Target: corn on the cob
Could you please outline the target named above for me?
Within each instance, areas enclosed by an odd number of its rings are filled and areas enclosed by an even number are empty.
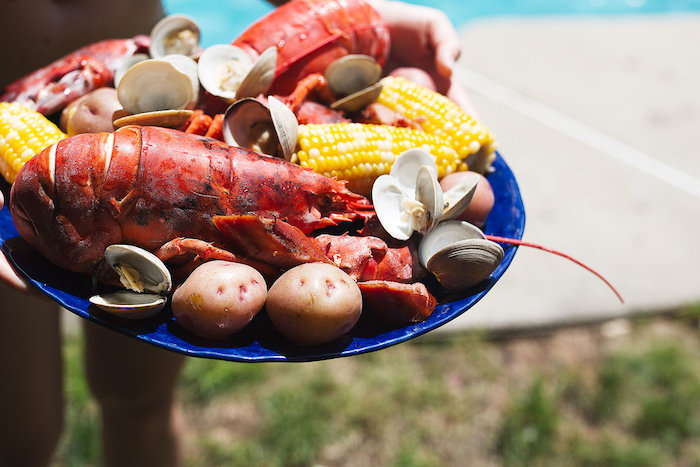
[[[377,102],[384,105],[418,123],[425,132],[443,138],[455,149],[461,161],[468,165],[470,170],[483,172],[489,167],[494,158],[495,144],[493,136],[490,131],[479,122],[468,115],[455,103],[443,95],[400,77],[389,76],[382,79],[382,90]],[[466,165],[461,165],[458,170],[466,170]]]
[[[26,161],[46,147],[56,143],[65,137],[58,127],[41,114],[16,103],[4,103],[0,104],[0,173],[9,183],[13,183],[18,172]]]
[[[319,173],[348,181],[348,188],[360,193],[368,193],[374,180],[381,175],[389,173],[391,166],[396,158],[405,150],[413,148],[423,148],[435,158],[439,177],[457,171],[460,162],[454,149],[440,138],[415,129],[383,125],[352,123],[336,123],[334,124],[308,124],[299,126],[298,147],[297,156],[301,166],[310,168]]]

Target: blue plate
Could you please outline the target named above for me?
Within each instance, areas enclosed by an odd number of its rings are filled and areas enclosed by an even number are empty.
[[[4,252],[15,266],[35,287],[67,309],[81,317],[132,337],[170,350],[193,356],[243,362],[284,361],[311,361],[355,355],[382,349],[422,335],[443,325],[465,312],[486,294],[508,268],[516,252],[516,247],[506,247],[504,259],[489,279],[475,287],[458,295],[436,292],[439,304],[431,316],[423,322],[400,328],[383,328],[368,318],[363,318],[347,336],[326,345],[311,347],[301,347],[291,344],[275,330],[265,313],[260,313],[243,331],[224,341],[212,341],[198,338],[182,329],[175,321],[168,307],[149,320],[131,321],[111,316],[92,306],[88,300],[92,290],[89,278],[61,270],[46,260],[19,237],[7,208],[0,210],[0,240]],[[524,231],[525,213],[518,186],[513,173],[498,153],[494,165],[495,171],[487,177],[495,193],[495,205],[487,220],[485,232],[493,235],[521,239]],[[3,182],[2,187],[6,200],[9,200],[9,186]]]

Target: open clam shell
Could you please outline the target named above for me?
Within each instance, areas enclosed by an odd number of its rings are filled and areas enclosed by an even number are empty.
[[[112,314],[131,319],[143,318],[153,315],[163,308],[167,300],[166,294],[172,289],[172,279],[169,271],[162,261],[151,253],[138,247],[131,245],[115,244],[106,248],[104,257],[106,262],[118,275],[121,283],[126,289],[112,293],[96,295],[90,298],[90,302],[102,309]]]
[[[378,82],[383,70],[375,59],[369,56],[360,54],[350,54],[339,58],[328,66],[324,74],[330,89],[339,99],[329,105],[333,110],[344,110],[348,112],[356,112],[377,100],[382,91],[382,84]]]
[[[229,44],[216,44],[205,49],[200,56],[198,63],[198,76],[203,87],[211,94],[232,101],[236,98],[236,94],[243,80],[253,66],[253,62],[249,55],[240,48]]]
[[[377,63],[375,59],[367,55],[357,54],[351,54],[340,57],[330,64],[325,71],[324,75],[332,92],[339,96],[346,96],[350,95],[375,84],[381,76],[382,72],[381,66]]]
[[[420,168],[424,166],[428,167],[436,180],[438,175],[434,157],[425,150],[417,148],[413,148],[405,151],[398,156],[392,165],[390,171],[390,175],[397,178],[402,186],[404,186],[410,191],[415,191],[417,184],[417,175]]]
[[[443,194],[443,197],[445,204],[443,215],[443,220],[452,219],[460,215],[467,207],[471,201],[477,188],[479,179],[475,177],[473,178],[463,178]]]
[[[236,93],[236,99],[242,99],[248,97],[254,97],[267,92],[270,88],[275,77],[278,53],[277,48],[273,46],[268,48],[257,58],[252,67],[245,76]]]
[[[343,110],[351,113],[360,111],[360,110],[376,101],[380,96],[382,89],[382,83],[376,83],[354,93],[337,100],[330,104],[330,108],[334,110]]]
[[[424,206],[425,212],[421,222],[424,225],[419,225],[415,226],[418,231],[424,234],[432,231],[442,218],[444,206],[442,190],[436,178],[428,166],[420,166],[416,179],[415,199]]]
[[[194,107],[196,104],[199,97],[200,83],[198,75],[198,65],[195,60],[188,56],[180,54],[172,54],[162,57],[162,60],[166,60],[175,66],[180,71],[184,73],[189,77],[192,88],[193,96],[191,101],[189,107]]]
[[[268,97],[268,105],[256,99],[247,98],[237,101],[228,108],[224,116],[223,131],[224,141],[231,145],[247,148],[273,156],[281,156],[289,160],[295,149],[298,133],[298,123],[293,113],[282,103],[273,97]]]
[[[159,58],[171,54],[180,54],[195,57],[199,50],[200,34],[200,30],[196,22],[191,17],[184,15],[177,14],[167,16],[160,20],[151,30],[149,51],[151,58]]]
[[[114,87],[116,88],[125,72],[129,69],[134,65],[138,63],[146,60],[151,57],[147,54],[140,53],[125,57],[119,61],[116,67],[114,75]]]
[[[118,98],[126,113],[133,114],[162,110],[177,109],[184,109],[191,105],[195,98],[191,77],[169,61],[158,59],[149,59],[136,64],[124,73],[117,88]]]

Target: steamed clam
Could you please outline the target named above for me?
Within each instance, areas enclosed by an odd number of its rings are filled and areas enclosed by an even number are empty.
[[[481,230],[468,222],[451,220],[462,212],[472,199],[477,185],[472,180],[459,183],[443,194],[437,180],[437,169],[433,157],[423,150],[414,148],[403,153],[396,159],[389,174],[380,176],[373,185],[372,198],[377,216],[387,233],[399,240],[406,240],[416,232],[423,234],[419,247],[419,256],[421,264],[434,275],[443,286],[452,290],[463,290],[475,285],[488,277],[502,261],[504,253],[500,245],[487,239]]]
[[[179,54],[191,57],[195,57],[199,51],[200,33],[198,25],[193,19],[185,15],[176,14],[167,16],[160,20],[153,28],[150,34],[151,40],[149,48],[149,53],[152,58],[159,58],[171,54]]]
[[[370,56],[358,54],[350,54],[339,58],[330,64],[325,71],[324,76],[331,91],[340,98],[329,106],[335,110],[344,110],[350,112],[358,111],[377,100],[382,89],[382,85],[379,81],[382,71],[381,66]]]
[[[376,213],[385,230],[393,237],[399,240],[407,240],[415,231],[426,233],[432,229],[442,217],[443,205],[443,194],[437,182],[437,168],[431,155],[423,150],[415,148],[404,152],[394,161],[389,174],[378,177],[372,188],[372,198]]]
[[[164,307],[167,302],[167,295],[172,288],[172,281],[170,273],[161,260],[151,253],[133,245],[115,244],[106,248],[104,255],[105,262],[117,273],[124,289],[116,292],[96,295],[90,297],[90,302],[101,309],[117,316],[129,319],[140,319],[154,315]]]
[[[192,106],[193,102],[196,102],[195,88],[190,74],[172,61],[163,59],[148,59],[135,64],[124,73],[117,88],[119,100],[125,111],[129,114],[175,109],[184,109]]]
[[[489,277],[502,261],[504,254],[503,248],[497,243],[486,239],[483,233],[476,227],[464,221],[450,220],[441,223],[421,240],[419,247],[419,258],[424,267],[433,274],[444,287],[451,290],[464,290],[476,285]]]
[[[282,156],[289,161],[296,146],[298,131],[298,124],[296,117],[286,105],[272,96],[269,96],[266,104],[257,99],[249,98],[241,99],[230,106],[225,113],[223,129],[224,141],[229,144],[250,149],[274,156]]]

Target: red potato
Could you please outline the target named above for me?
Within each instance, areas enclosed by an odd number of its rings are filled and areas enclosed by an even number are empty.
[[[359,319],[362,311],[362,296],[359,288],[353,279],[337,267],[324,263],[306,263],[291,269],[278,278],[269,290],[266,306],[267,313],[275,326],[281,333],[294,342],[301,345],[315,345],[330,342],[342,336],[352,329]]]
[[[205,263],[194,270],[187,279],[175,292],[172,299],[172,311],[176,320],[182,327],[199,336],[212,339],[224,339],[244,328],[263,307],[267,296],[267,285],[262,275],[252,267],[241,264],[218,260]]]
[[[70,104],[62,111],[59,124],[62,130],[70,136],[82,133],[110,132],[114,130],[113,123],[113,117],[116,111],[122,110],[122,106],[118,99],[116,90],[114,88],[104,87],[95,90],[77,99]]]
[[[478,183],[477,188],[471,201],[465,210],[457,218],[471,223],[480,227],[483,227],[490,212],[494,205],[494,194],[491,186],[487,179],[482,175],[476,172],[467,171],[457,172],[447,175],[441,179],[440,184],[443,191],[446,191],[462,179],[467,178],[474,178],[478,179]]]

